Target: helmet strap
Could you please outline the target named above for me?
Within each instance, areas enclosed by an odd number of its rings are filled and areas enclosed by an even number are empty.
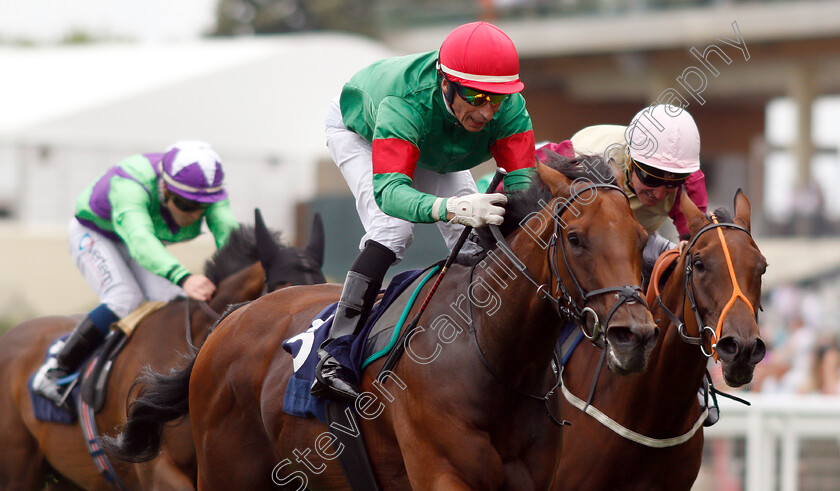
[[[629,166],[625,166],[625,180],[628,187],[633,193],[637,193],[633,186],[632,182],[632,178],[633,172],[632,165],[636,165],[631,162]]]
[[[166,185],[167,184],[161,178],[159,182],[160,183],[159,190],[159,198],[161,202],[161,203],[165,203],[169,198],[169,195],[171,192]]]
[[[452,105],[454,101],[454,98],[456,94],[456,90],[452,82],[448,82],[448,91],[443,95],[445,95],[445,99],[450,108],[452,108]]]
[[[438,72],[442,77],[443,79],[447,81],[448,90],[444,93],[444,97],[451,111],[455,95],[456,95],[456,90],[452,81],[443,73],[441,69],[441,65],[439,59],[436,62],[436,67]]]

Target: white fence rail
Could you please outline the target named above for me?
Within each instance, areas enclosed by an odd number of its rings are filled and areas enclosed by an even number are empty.
[[[716,425],[705,429],[706,440],[713,438],[746,438],[746,476],[744,490],[749,491],[763,491],[779,489],[783,491],[793,491],[798,489],[798,472],[800,453],[800,443],[802,439],[840,439],[840,397],[817,396],[773,395],[746,393],[738,395],[750,401],[751,407],[720,397],[721,419]],[[780,472],[777,483],[777,468]]]

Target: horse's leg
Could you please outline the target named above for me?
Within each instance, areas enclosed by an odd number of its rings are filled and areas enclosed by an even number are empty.
[[[442,474],[438,476],[432,481],[430,489],[439,490],[458,491],[462,490],[465,491],[469,491],[473,489],[458,476],[456,475],[446,473],[448,474]]]
[[[208,411],[207,417],[193,415],[193,421],[196,438],[196,450],[199,461],[198,472],[198,487],[199,491],[217,490],[221,491],[233,489],[244,490],[272,489],[272,473],[275,463],[274,450],[259,427],[247,423],[246,418],[234,408],[229,406],[223,417],[212,410]]]
[[[194,484],[184,471],[184,470],[178,467],[168,455],[161,455],[150,463],[151,473],[141,473],[140,477],[141,489],[153,489],[163,491],[187,491],[195,489]]]
[[[0,489],[38,490],[43,489],[44,478],[43,467],[44,460],[38,446],[37,442],[27,430],[18,412],[7,410],[14,407],[8,397],[4,397],[0,403],[6,409],[0,417],[0,432],[3,442],[0,446]]]
[[[138,480],[140,489],[171,490],[194,490],[196,485],[196,466],[195,449],[192,436],[189,416],[174,426],[165,426],[162,438],[163,443],[160,454],[151,461],[141,466],[133,466],[131,472]],[[118,421],[117,417],[113,417],[109,421]]]
[[[397,423],[396,434],[400,447],[411,451],[402,451],[404,459],[406,471],[413,490],[462,489],[497,489],[504,483],[504,467],[498,453],[481,435],[462,423],[446,424],[440,421],[433,429]],[[434,417],[427,417],[427,421],[434,421]]]
[[[190,413],[198,465],[198,489],[203,491],[212,490],[255,490],[272,488],[272,469],[275,464],[275,451],[262,426],[257,396],[249,389],[260,385],[253,382],[253,369],[237,365],[231,360],[252,360],[257,358],[250,351],[266,344],[253,343],[249,340],[234,340],[227,330],[221,329],[210,336],[198,355],[190,382]]]
[[[34,348],[33,352],[46,343],[38,344],[27,329],[31,324],[19,325],[5,335],[0,353],[0,394],[0,450],[0,489],[43,490],[45,475],[44,463],[46,459],[39,448],[37,440],[26,424],[23,415],[24,411],[32,412],[26,385],[29,371],[33,373],[41,358],[33,354],[26,355],[25,349]]]

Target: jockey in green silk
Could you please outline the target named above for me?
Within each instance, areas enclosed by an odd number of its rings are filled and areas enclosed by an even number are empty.
[[[320,361],[312,389],[313,395],[331,394],[353,400],[358,395],[357,376],[348,368],[350,340],[365,322],[389,266],[402,258],[412,239],[413,223],[437,223],[448,247],[452,249],[464,225],[475,227],[502,223],[504,194],[479,194],[468,170],[492,158],[509,173],[504,181],[509,190],[526,185],[535,162],[532,123],[520,93],[524,86],[519,78],[519,56],[511,39],[497,27],[483,21],[459,26],[448,35],[438,51],[384,59],[362,69],[347,82],[329,110],[326,119],[326,144],[354,195],[358,213],[366,232],[360,243],[361,252],[348,273],[330,334],[319,350]]]

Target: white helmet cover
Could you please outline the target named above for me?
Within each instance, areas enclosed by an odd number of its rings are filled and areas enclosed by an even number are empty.
[[[660,104],[647,107],[635,115],[625,132],[630,157],[638,162],[663,171],[681,174],[691,173],[700,169],[699,153],[700,149],[699,131],[693,118],[686,110],[678,106]]]

